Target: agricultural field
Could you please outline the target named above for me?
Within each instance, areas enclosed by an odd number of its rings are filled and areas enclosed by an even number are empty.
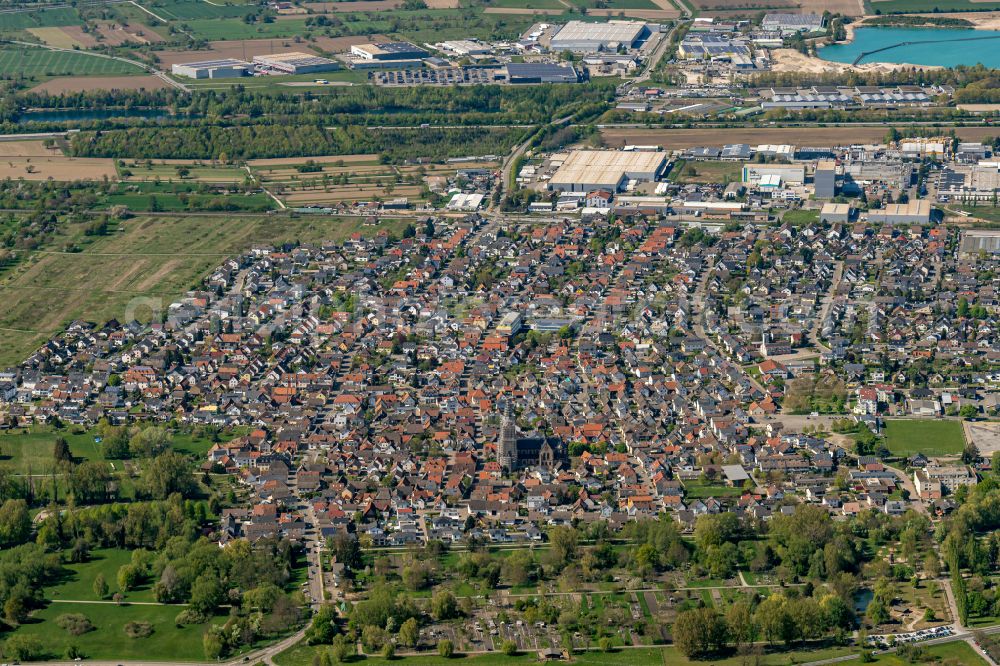
[[[382,40],[389,39],[384,35],[377,34],[349,37],[333,38],[322,36],[300,40],[292,39],[250,39],[242,41],[211,41],[208,49],[194,50],[169,50],[156,52],[161,68],[167,69],[174,64],[209,59],[235,58],[240,59],[251,59],[255,56],[291,50],[319,53],[334,53],[348,51],[352,45],[364,43],[371,40]],[[241,80],[241,84],[249,82]]]
[[[65,26],[77,25],[83,21],[75,9],[67,6],[54,8],[7,12],[0,13],[0,32],[23,30],[30,28]]]
[[[692,4],[702,13],[711,16],[734,16],[739,15],[750,16],[759,11],[776,10],[794,13],[816,13],[821,14],[825,11],[851,16],[861,16],[866,13],[863,4],[863,0],[694,0]]]
[[[199,0],[156,0],[146,6],[154,13],[167,19],[183,20],[200,19],[240,18],[254,12],[258,9],[258,5],[243,3],[210,3]]]
[[[77,158],[58,155],[44,155],[40,156],[17,157],[13,156],[0,157],[0,178],[20,179],[39,181],[51,179],[57,181],[98,180],[105,178],[113,178],[117,176],[113,160],[101,158]]]
[[[399,220],[384,220],[377,226],[364,226],[360,220],[323,217],[294,218],[261,216],[205,217],[195,215],[182,217],[138,217],[122,222],[118,232],[85,244],[79,227],[65,233],[53,247],[81,244],[80,252],[36,251],[0,277],[0,328],[5,331],[0,343],[0,367],[19,361],[73,318],[102,322],[114,317],[149,319],[151,307],[161,308],[190,288],[224,258],[256,244],[272,244],[287,241],[343,240],[356,231],[372,235],[384,229],[399,235],[407,222]],[[191,249],[191,238],[198,238],[197,248]]]
[[[407,197],[411,202],[424,200],[426,188],[435,178],[442,179],[453,177],[460,168],[497,168],[497,163],[464,163],[457,165],[392,166],[380,164],[375,155],[342,156],[316,158],[308,161],[272,160],[251,161],[250,167],[257,179],[270,191],[289,205],[327,204]]]
[[[930,456],[960,455],[965,445],[965,440],[961,422],[955,419],[945,420],[913,419],[891,419],[886,422],[885,433],[887,446],[893,455],[907,456],[919,453]]]
[[[972,0],[865,0],[865,7],[868,13],[873,14],[941,12],[978,12],[996,10],[1000,10],[1000,2],[988,0],[984,1]]]
[[[9,75],[19,75],[37,77],[41,76],[78,75],[84,76],[99,75],[120,75],[145,74],[143,70],[129,63],[79,52],[49,51],[44,48],[0,48],[0,70]]]
[[[54,94],[104,90],[156,90],[171,87],[168,83],[156,76],[148,75],[146,76],[91,77],[82,77],[78,76],[53,78],[43,82],[32,88],[32,92],[45,92]]]
[[[215,165],[182,160],[172,160],[140,161],[126,160],[118,164],[118,172],[125,181],[186,182],[190,181],[217,184],[233,184],[242,183],[248,174],[237,166]]]

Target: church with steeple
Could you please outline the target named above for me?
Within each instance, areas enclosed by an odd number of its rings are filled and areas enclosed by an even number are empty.
[[[566,456],[562,443],[558,438],[548,437],[519,437],[509,401],[505,401],[497,447],[497,459],[499,464],[505,471],[510,472],[533,467],[552,469],[565,460]]]

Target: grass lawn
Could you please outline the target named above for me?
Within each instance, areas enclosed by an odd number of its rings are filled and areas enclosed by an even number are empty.
[[[700,481],[688,481],[684,482],[685,497],[692,499],[702,499],[710,497],[739,497],[743,492],[741,488],[731,487],[721,483],[711,483]]]
[[[40,639],[52,657],[62,657],[70,645],[78,646],[86,658],[107,660],[198,661],[205,660],[201,638],[208,624],[177,627],[174,620],[183,607],[177,606],[147,606],[88,603],[78,604],[54,603],[32,615],[31,619],[10,635],[21,634],[34,635]],[[93,624],[96,630],[74,637],[58,626],[55,621],[59,616],[67,613],[84,614]],[[153,624],[153,634],[146,638],[129,638],[122,629],[128,621],[144,621]],[[225,622],[223,617],[214,620],[218,623]]]
[[[618,649],[612,652],[591,651],[574,653],[572,663],[608,666],[622,665],[637,666],[686,666],[692,664],[711,664],[715,666],[739,666],[745,661],[739,656],[708,661],[690,661],[671,647],[645,647],[641,648]],[[412,664],[416,666],[435,666],[458,663],[466,663],[478,666],[489,666],[516,663],[528,664],[538,663],[535,652],[523,652],[517,656],[509,657],[499,653],[464,656],[460,655],[452,659],[443,659],[435,655],[399,658],[387,661],[379,657],[370,657],[359,659],[354,662],[382,666],[395,663]],[[851,648],[836,647],[813,650],[781,651],[766,653],[759,661],[760,666],[780,666],[843,656],[854,652]],[[300,643],[275,657],[274,662],[280,666],[307,666],[311,664],[315,648]]]
[[[885,430],[887,445],[892,454],[902,456],[912,455],[919,452],[929,456],[956,455],[961,453],[965,444],[964,434],[961,423],[955,420],[901,419],[887,420]]]
[[[79,460],[105,460],[102,446],[94,440],[94,429],[76,433],[69,429],[56,430],[50,426],[38,425],[28,430],[8,431],[0,434],[0,466],[19,473],[46,474],[51,470],[54,442],[59,437],[64,437],[68,442],[72,455]],[[203,460],[214,443],[210,437],[197,436],[192,432],[174,432],[172,436],[172,449]],[[237,428],[230,432],[220,433],[219,440],[224,442],[247,433],[247,428]],[[114,461],[119,470],[122,462]]]
[[[46,589],[45,598],[55,600],[94,601],[103,601],[93,591],[93,583],[98,574],[102,574],[112,592],[117,591],[116,579],[118,568],[131,562],[131,551],[120,549],[100,549],[92,552],[90,561],[83,563],[66,565],[73,574],[57,585]],[[155,602],[151,585],[147,584],[125,594],[125,600],[135,602]],[[74,612],[71,604],[52,604],[66,612]]]
[[[675,182],[682,183],[724,183],[737,182],[741,180],[741,167],[737,163],[718,161],[692,161],[686,162],[682,160],[677,163],[670,172],[669,178]]]
[[[934,662],[943,666],[985,666],[986,662],[978,655],[972,647],[963,641],[955,641],[944,644],[931,646],[922,646],[927,658],[919,660],[923,663]],[[876,657],[874,663],[883,666],[908,666],[912,662],[900,658],[894,654],[884,654]]]
[[[36,251],[0,276],[0,328],[8,329],[0,339],[0,368],[19,362],[72,319],[103,322],[113,318],[149,318],[152,307],[163,309],[228,257],[246,250],[255,244],[272,244],[289,241],[342,241],[356,231],[371,236],[383,230],[400,235],[408,221],[388,218],[373,226],[363,225],[361,220],[316,216],[258,216],[231,217],[137,217],[124,221],[117,232],[101,238],[84,239],[81,228],[70,227],[51,247],[62,247],[64,243],[79,243],[82,251],[73,253]],[[197,248],[191,245],[192,238],[198,238]]]
[[[799,225],[810,224],[818,222],[820,211],[816,210],[792,209],[785,212],[782,216],[782,221],[787,223]]]

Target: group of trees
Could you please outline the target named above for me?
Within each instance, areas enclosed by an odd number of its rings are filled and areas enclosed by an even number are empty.
[[[356,125],[329,127],[302,124],[298,120],[280,124],[248,124],[229,126],[210,125],[171,127],[145,127],[75,135],[70,146],[72,155],[90,157],[212,159],[224,154],[229,159],[241,160],[258,158],[306,156],[321,154],[378,154],[389,163],[419,158],[425,161],[441,161],[447,158],[468,155],[504,154],[523,137],[524,130],[516,127],[422,128],[392,128],[374,129]]]
[[[844,635],[854,628],[854,614],[850,604],[837,594],[825,593],[818,597],[776,592],[763,599],[737,601],[728,606],[724,614],[711,607],[701,607],[680,612],[672,628],[674,644],[682,654],[690,658],[720,651],[731,646],[740,650],[762,639],[772,644],[783,642],[788,645],[798,641],[817,639],[835,632]]]

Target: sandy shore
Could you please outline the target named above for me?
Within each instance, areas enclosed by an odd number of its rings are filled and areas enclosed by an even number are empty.
[[[807,56],[793,49],[771,49],[772,70],[779,72],[805,72],[816,73],[849,71],[866,72],[880,71],[886,72],[904,69],[935,70],[943,67],[905,63],[883,63],[879,62],[867,63],[856,66]],[[1000,12],[983,12],[981,13],[955,13],[915,14],[910,16],[961,18],[970,21],[976,30],[1000,30]],[[839,43],[849,43],[854,40],[856,28],[863,26],[865,20],[877,17],[871,15],[860,17],[852,23],[844,25],[846,38]],[[817,42],[817,50],[821,49],[827,44],[821,37]]]
[[[829,61],[816,57],[807,56],[794,49],[771,49],[772,70],[776,72],[840,73],[847,71],[864,72],[887,72],[904,69],[932,70],[942,68],[939,66],[931,66],[902,63],[866,63],[856,66],[844,63]]]

